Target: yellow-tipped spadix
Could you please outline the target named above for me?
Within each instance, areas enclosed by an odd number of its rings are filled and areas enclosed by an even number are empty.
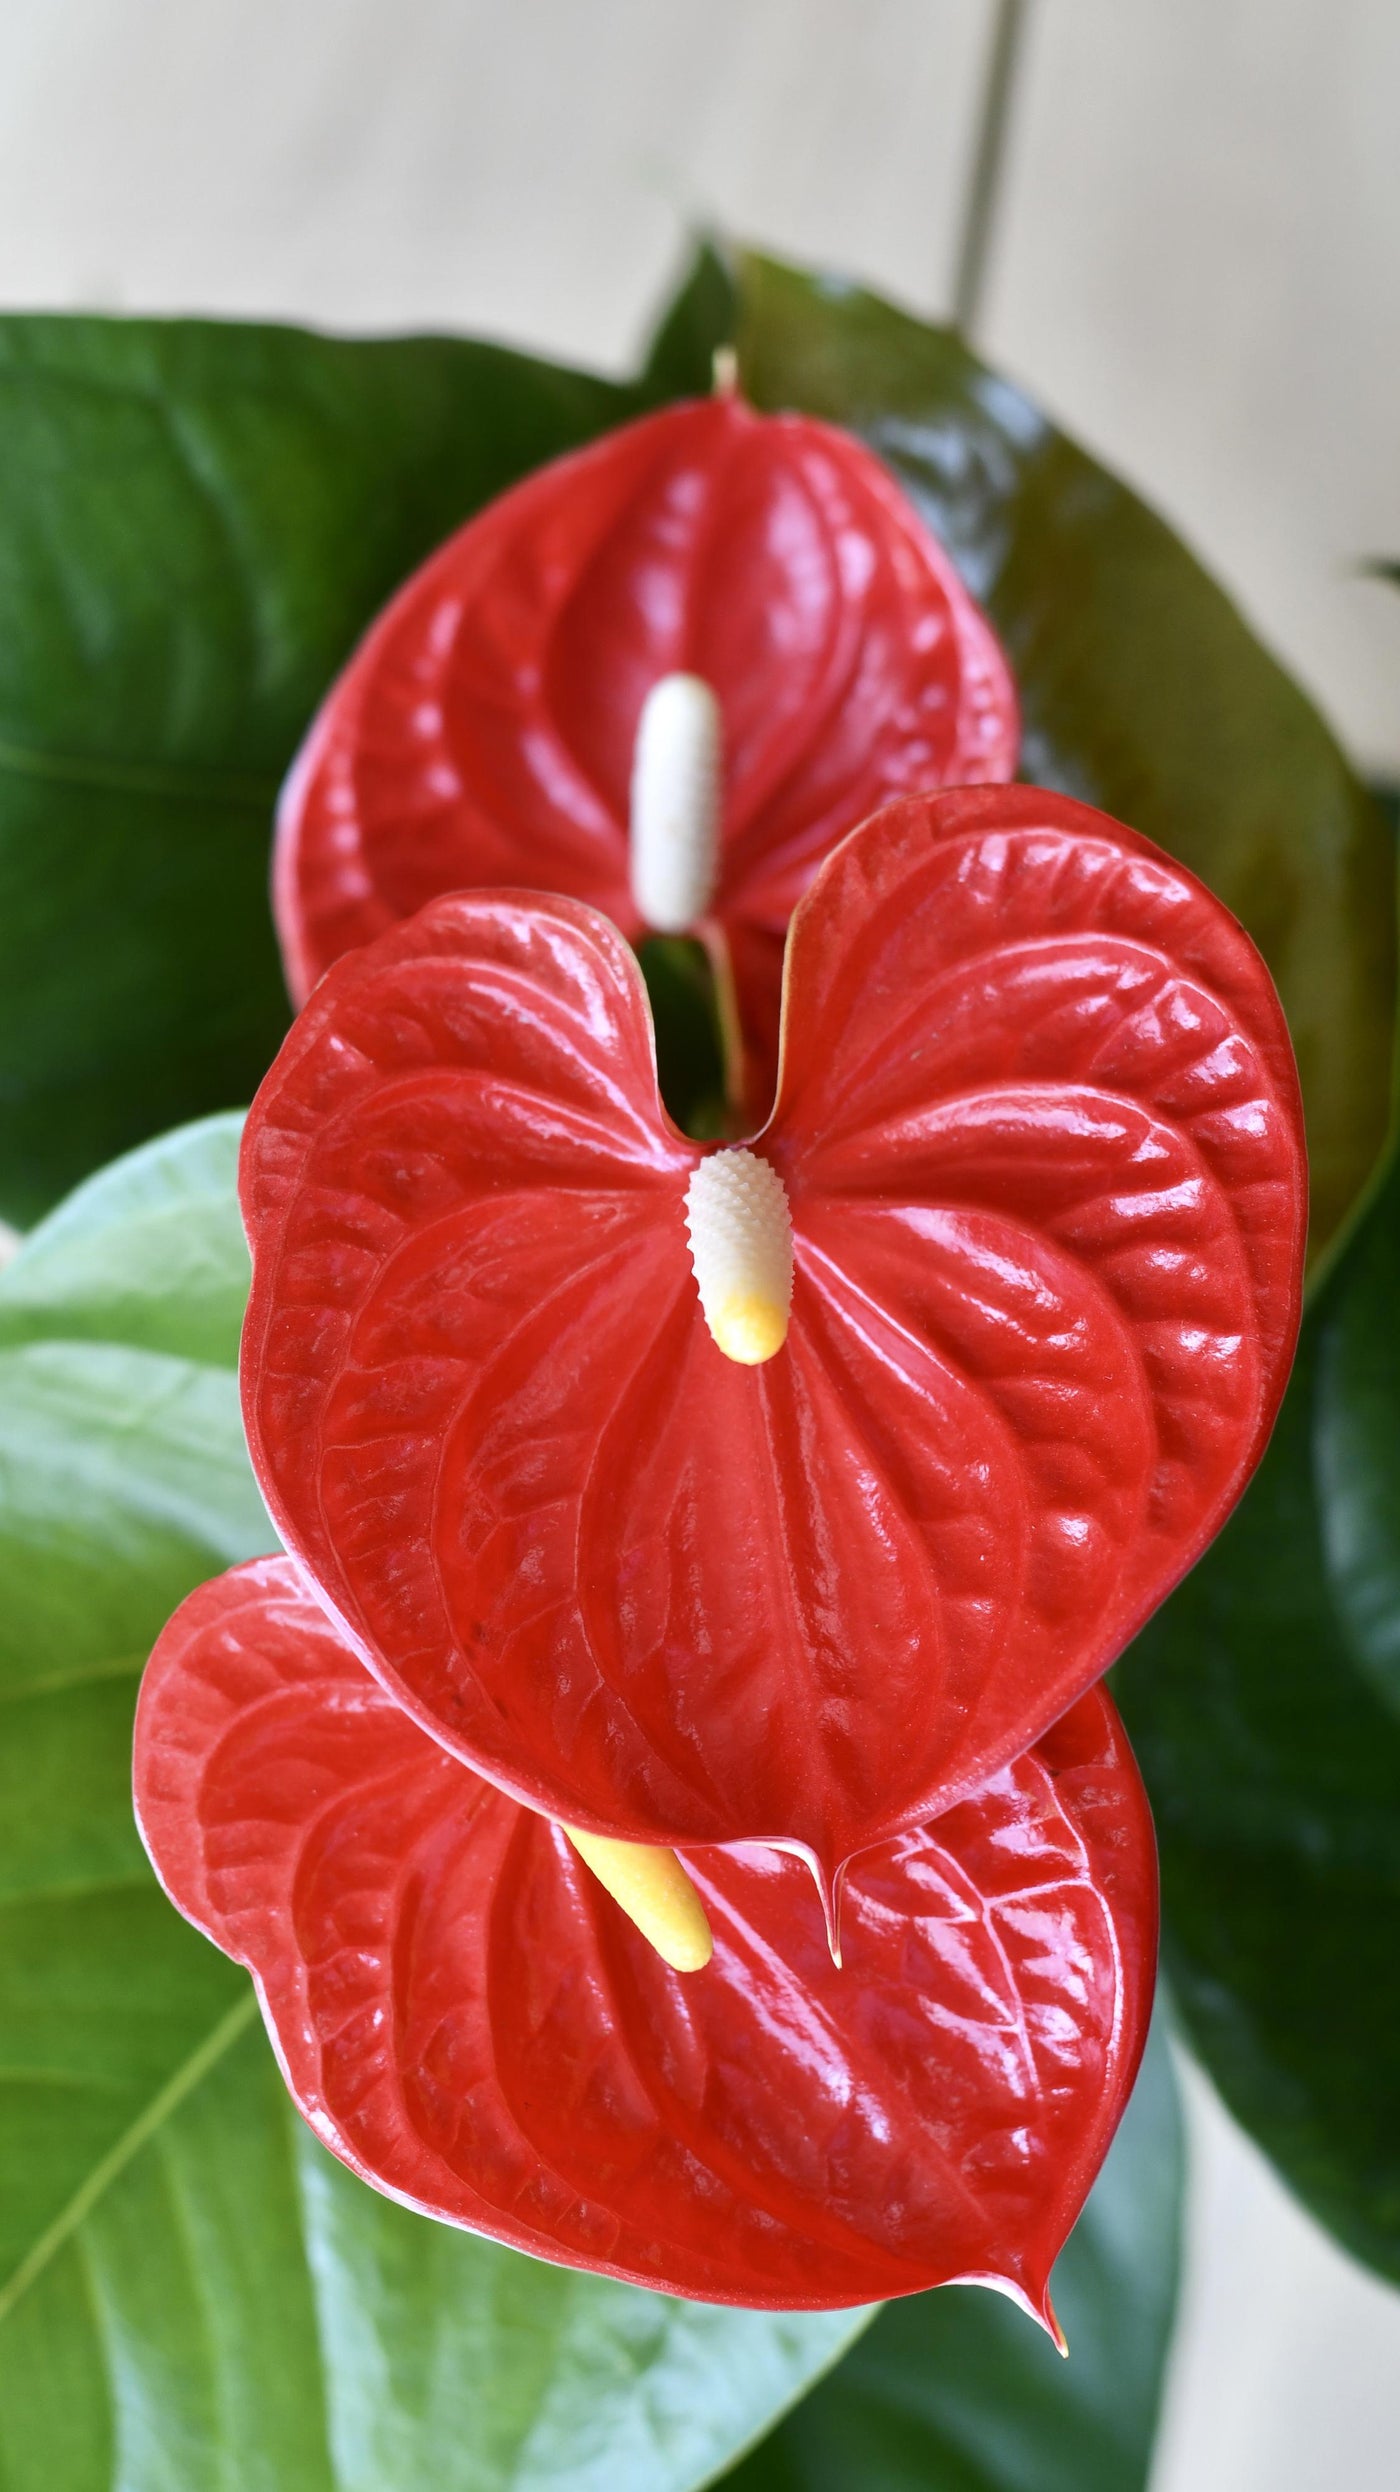
[[[566,1826],[563,1831],[591,1871],[668,1965],[678,1972],[698,1971],[710,1962],[713,1951],[712,1933],[698,1893],[674,1851],[597,1836]]]
[[[775,1299],[751,1293],[727,1296],[714,1309],[710,1321],[714,1339],[725,1355],[740,1364],[759,1365],[773,1356],[784,1344],[788,1327],[788,1310]]]
[[[775,1355],[786,1341],[793,1279],[793,1242],[790,1212],[782,1179],[768,1162],[747,1148],[734,1147],[707,1156],[695,1169],[686,1195],[686,1219],[697,1286],[706,1323],[719,1349],[738,1363],[757,1366]]]

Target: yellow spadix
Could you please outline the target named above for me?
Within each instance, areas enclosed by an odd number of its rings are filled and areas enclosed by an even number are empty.
[[[695,1169],[686,1194],[686,1219],[696,1280],[706,1324],[723,1354],[744,1365],[760,1365],[780,1351],[787,1337],[793,1277],[793,1242],[790,1212],[782,1179],[770,1164],[748,1148],[734,1147],[708,1155]]]
[[[695,1887],[675,1853],[663,1847],[636,1844],[589,1834],[565,1825],[563,1830],[583,1861],[669,1966],[680,1973],[701,1970],[712,1960],[713,1940],[708,1920]]]

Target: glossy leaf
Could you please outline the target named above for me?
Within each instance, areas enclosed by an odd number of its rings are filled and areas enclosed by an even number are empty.
[[[787,1347],[756,1369],[722,1357],[704,1324],[687,1246],[683,1201],[700,1156],[659,1108],[642,986],[630,950],[596,912],[523,894],[457,894],[334,966],[301,1017],[250,1115],[241,1181],[256,1270],[243,1356],[249,1441],[273,1514],[384,1682],[462,1757],[529,1805],[597,1831],[664,1841],[787,1840],[829,1875],[861,1847],[937,1813],[1015,1755],[1097,1676],[1217,1528],[1256,1460],[1281,1392],[1296,1328],[1303,1212],[1296,1090],[1281,1015],[1257,954],[1202,887],[1106,818],[1033,791],[983,789],[896,804],[844,844],[819,876],[793,927],[783,1090],[758,1150],[785,1181],[798,1269]]]
[[[594,1881],[561,1830],[484,1784],[413,1723],[361,1666],[292,1559],[239,1568],[191,1596],[160,1638],[143,1682],[134,1753],[138,1817],[162,1882],[194,1923],[251,1970],[292,2091],[316,2132],[357,2172],[411,2205],[537,2254],[709,2300],[783,2309],[850,2306],[959,2279],[996,2281],[1048,2326],[1047,2274],[1115,2128],[1145,2037],[1156,1960],[1155,1860],[1142,1787],[1106,1696],[1094,1690],[1034,1749],[958,1810],[857,1863],[846,1890],[844,1971],[830,1962],[822,1917],[799,1863],[770,1851],[691,1853],[687,1861],[715,1934],[715,1957],[702,1972],[673,1973]]]
[[[1400,1166],[1395,1163],[1312,1307],[1274,1440],[1249,1495],[1220,1540],[1128,1656],[1118,1676],[1155,1805],[1162,1850],[1168,1964],[1192,2037],[1227,2101],[1314,2212],[1357,2254],[1400,2281],[1400,2142],[1394,2113],[1400,2081],[1400,1701],[1395,1602],[1400,1580],[1400,1524],[1395,1447],[1400,1438]]]
[[[436,339],[332,340],[284,328],[228,323],[21,316],[0,320],[0,1214],[25,1222],[102,1158],[179,1117],[249,1097],[288,1019],[267,905],[268,845],[276,789],[324,687],[379,604],[432,545],[515,477],[631,411],[626,391],[484,345]]]
[[[1017,749],[1016,700],[1000,650],[949,561],[882,467],[849,435],[798,417],[762,418],[740,400],[719,394],[660,411],[537,473],[465,526],[399,591],[332,690],[291,775],[280,810],[274,896],[291,992],[301,1002],[331,961],[451,889],[525,885],[589,901],[635,941],[645,928],[629,875],[630,788],[641,706],[658,681],[680,671],[699,675],[717,697],[723,722],[721,831],[717,886],[703,922],[725,951],[750,1052],[747,1092],[758,1122],[773,1092],[783,937],[795,903],[833,843],[893,794],[1010,778]]]
[[[726,2492],[933,2492],[1146,2492],[1176,2298],[1183,2171],[1180,2117],[1164,2033],[1159,2022],[1110,2155],[1054,2271],[1052,2290],[1071,2350],[1067,2362],[1021,2325],[1014,2310],[988,2294],[954,2289],[891,2304],[837,2368],[771,2437],[725,2479]]]
[[[1184,860],[1236,911],[1269,962],[1289,1017],[1308,1109],[1315,1248],[1325,1243],[1365,1179],[1386,1134],[1394,980],[1394,857],[1383,823],[1319,717],[1186,548],[1145,505],[949,331],[931,328],[852,285],[742,254],[729,290],[713,253],[705,255],[660,338],[655,377],[668,389],[697,388],[717,340],[737,337],[742,384],[760,407],[793,407],[854,428],[891,467],[992,617],[1013,665],[1023,712],[1022,776],[1100,805]]]
[[[232,1365],[244,1254],[231,1178],[238,1121],[219,1118],[109,1169],[36,1233],[0,1280],[0,2147],[0,2478],[8,2492],[269,2492],[686,2492],[728,2462],[851,2338],[851,2316],[773,2317],[703,2308],[556,2269],[430,2224],[363,2188],[323,2152],[290,2106],[245,1978],[181,1922],[155,1884],[131,1819],[131,1727],[138,1672],[167,1611],[199,1578],[272,1541],[242,1449]]]

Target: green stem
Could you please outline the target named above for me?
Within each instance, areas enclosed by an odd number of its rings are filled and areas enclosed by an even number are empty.
[[[953,309],[955,323],[966,337],[974,332],[980,312],[989,254],[1000,203],[1012,106],[1029,9],[1029,0],[996,0],[996,10],[955,270]]]

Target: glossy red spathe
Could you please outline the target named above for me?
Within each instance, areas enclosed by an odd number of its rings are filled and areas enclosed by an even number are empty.
[[[579,904],[508,892],[452,896],[330,971],[287,1041],[249,1116],[240,1181],[255,1267],[242,1370],[250,1445],[274,1518],[385,1685],[462,1758],[530,1807],[597,1831],[645,1841],[795,1843],[830,1887],[850,1854],[941,1813],[1037,1738],[1102,1671],[1218,1528],[1262,1451],[1286,1378],[1298,1322],[1305,1209],[1301,1113],[1285,1024],[1265,968],[1232,917],[1182,868],[1102,815],[1040,790],[989,789],[900,802],[853,835],[824,866],[792,926],[780,1099],[755,1148],[785,1179],[797,1275],[787,1347],[754,1370],[725,1360],[704,1328],[687,1249],[682,1198],[701,1149],[675,1132],[657,1098],[647,1006],[634,958],[611,925]]]
[[[736,397],[718,397],[649,416],[538,472],[463,527],[398,593],[329,695],[289,781],[280,810],[273,896],[290,986],[299,1004],[329,963],[447,890],[505,885],[553,890],[597,905],[631,938],[644,932],[628,881],[628,791],[639,711],[652,685],[672,671],[698,672],[720,697],[725,745],[721,875],[706,932],[724,948],[736,982],[757,1114],[771,1099],[783,938],[793,906],[833,843],[887,798],[904,790],[1009,779],[1016,765],[1017,707],[1010,675],[989,626],[892,477],[853,436],[800,416],[762,417]]]
[[[288,2083],[314,2130],[360,2176],[411,2205],[547,2258],[703,2299],[784,2309],[854,2305],[959,2279],[998,2282],[1050,2327],[1047,2278],[1126,2102],[1145,2034],[1155,1954],[1155,1858],[1145,1797],[1112,1706],[1098,1691],[973,1801],[856,1865],[846,1896],[847,1969],[831,1966],[810,1885],[797,1862],[758,1852],[690,1856],[717,1938],[710,1968],[672,1975],[584,1870],[562,1835],[473,1776],[396,1708],[339,1638],[293,1561],[273,1558],[242,1567],[191,1595],[164,1632],[145,1675],[136,1730],[136,1793],[143,1835],[170,1897],[218,1946],[251,1968]]]

